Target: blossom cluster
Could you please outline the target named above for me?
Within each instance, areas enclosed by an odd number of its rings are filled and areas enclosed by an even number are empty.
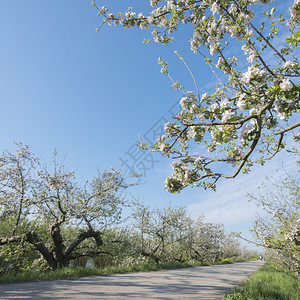
[[[291,232],[290,232],[286,234],[285,235],[285,240],[295,241],[296,239],[298,242],[299,238],[299,232],[298,228],[294,227]]]
[[[291,18],[292,22],[296,23],[300,23],[300,2],[299,0],[295,0],[292,7],[290,8]]]

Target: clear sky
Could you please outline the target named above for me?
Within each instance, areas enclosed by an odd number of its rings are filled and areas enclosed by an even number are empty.
[[[148,206],[187,205],[193,217],[203,214],[207,220],[223,223],[228,231],[242,231],[249,236],[247,232],[256,213],[255,207],[247,202],[245,192],[256,188],[266,175],[274,174],[284,164],[287,169],[296,170],[294,161],[288,161],[284,153],[264,167],[255,169],[251,175],[241,176],[236,180],[220,182],[217,193],[195,189],[186,189],[179,195],[168,194],[163,188],[165,179],[170,173],[169,161],[162,158],[158,154],[146,157],[147,153],[139,153],[132,147],[140,135],[151,140],[153,131],[159,132],[164,120],[171,120],[172,107],[178,102],[181,95],[170,87],[170,81],[162,75],[156,59],[160,56],[167,59],[171,71],[187,90],[194,88],[192,81],[185,68],[173,53],[175,49],[183,55],[197,76],[199,85],[203,91],[212,85],[213,77],[200,58],[190,51],[188,41],[191,36],[191,29],[187,28],[177,34],[175,42],[167,47],[159,44],[143,45],[142,40],[149,37],[149,32],[135,29],[127,30],[117,27],[103,26],[98,35],[95,30],[102,22],[90,0],[82,1],[60,0],[42,1],[35,0],[21,1],[0,1],[0,35],[1,39],[0,58],[0,90],[1,112],[0,123],[1,129],[0,150],[13,149],[13,141],[31,145],[34,151],[50,163],[54,147],[61,156],[67,155],[66,164],[69,168],[77,170],[79,178],[91,178],[96,172],[96,167],[101,170],[122,167],[122,160],[146,173],[145,183],[132,190],[132,194],[144,201]],[[133,0],[101,1],[100,5],[106,5],[114,11],[124,10],[129,6],[145,13],[149,10],[149,1]]]

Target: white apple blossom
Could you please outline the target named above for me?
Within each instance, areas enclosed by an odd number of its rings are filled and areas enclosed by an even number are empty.
[[[242,131],[240,135],[240,139],[242,144],[246,143],[245,142],[245,138],[249,135],[248,134],[252,132],[253,128],[251,125],[247,124],[246,123],[243,127]]]
[[[284,61],[283,68],[288,68],[293,66],[295,64],[291,61],[289,60],[285,62]]]
[[[208,94],[207,93],[203,93],[205,94],[202,94],[201,100],[203,101],[208,98]]]
[[[217,2],[215,1],[214,1],[211,7],[211,10],[213,14],[218,13],[220,9],[220,8]]]
[[[220,106],[216,103],[212,104],[209,108],[209,111],[213,112],[217,110],[219,107]]]
[[[221,100],[220,104],[220,108],[225,108],[230,107],[230,103],[231,104],[228,98],[224,98],[226,99]]]
[[[223,123],[227,122],[227,120],[231,118],[234,114],[234,111],[232,110],[227,110],[223,113],[221,122]]]
[[[282,91],[288,91],[292,89],[292,85],[289,79],[287,78],[286,78],[280,83],[280,87]]]
[[[189,131],[188,134],[188,139],[194,139],[196,135],[196,133],[195,126],[192,126]]]

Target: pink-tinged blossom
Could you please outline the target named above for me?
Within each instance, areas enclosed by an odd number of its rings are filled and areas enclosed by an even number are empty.
[[[221,56],[220,58],[219,56],[218,62],[216,66],[218,69],[220,67],[222,60]]]
[[[125,14],[125,17],[129,19],[134,18],[136,17],[136,13],[135,13],[131,11],[127,11]]]
[[[218,109],[218,105],[219,104],[215,103],[213,104],[209,107],[209,111],[213,112]]]
[[[286,241],[287,240],[293,241],[295,240],[297,235],[298,235],[298,229],[295,227],[294,227],[291,232],[288,233],[284,235]]]
[[[291,16],[291,20],[292,22],[298,24],[296,23],[300,23],[300,2],[299,0],[295,0],[293,6],[289,8]]]
[[[199,113],[198,115],[197,113],[197,117],[200,121],[204,121],[205,119],[204,114],[203,113]]]
[[[190,108],[190,112],[193,113],[196,111],[197,107],[194,103]]]
[[[202,94],[201,100],[203,101],[208,98],[208,94],[207,93],[203,93],[205,94]]]
[[[230,27],[229,29],[228,27],[228,31],[230,34],[231,38],[234,38],[235,36],[235,31],[234,27]]]
[[[280,83],[280,87],[282,91],[288,91],[292,89],[292,83],[288,80],[290,79],[286,78]]]
[[[255,35],[254,31],[251,29],[250,31],[247,27],[245,30],[247,35],[250,36],[250,37]]]
[[[235,13],[237,11],[237,7],[234,3],[230,6],[229,11],[229,13]]]
[[[241,80],[244,84],[249,84],[250,82],[254,77],[255,76],[259,76],[257,77],[263,78],[265,75],[266,73],[267,72],[257,67],[251,66],[249,68],[248,66],[248,71],[244,73],[243,74]]]
[[[159,137],[156,139],[158,144],[159,150],[159,151],[164,152],[164,151],[166,147],[165,143],[164,142],[166,138],[166,136],[164,135],[160,137]]]
[[[247,58],[247,61],[251,63],[253,63],[254,60],[256,55],[255,56],[255,51],[251,50],[253,51],[250,51],[249,55],[250,54]]]
[[[173,169],[177,167],[178,165],[178,161],[173,161],[171,165],[171,166]]]
[[[253,126],[257,126],[257,120],[254,118],[253,117],[250,121],[251,125]]]
[[[180,101],[180,104],[184,110],[185,108],[186,110],[188,102],[188,98],[186,97],[182,97]]]
[[[103,13],[107,12],[108,10],[106,6],[103,6],[100,8],[100,12]]]
[[[171,125],[170,127],[171,123],[169,122],[165,124],[164,127],[165,132],[169,131],[171,129]]]
[[[217,44],[213,43],[215,44],[211,44],[209,48],[210,50],[210,54],[213,55],[217,48]]]
[[[227,120],[231,118],[234,114],[234,111],[232,110],[227,110],[223,113],[221,122],[223,123],[227,122]]]
[[[295,227],[293,227],[292,233],[295,235],[299,234],[298,233],[298,229]]]
[[[197,133],[195,129],[195,126],[192,126],[189,131],[188,134],[188,139],[194,139],[196,137],[196,133]]]
[[[199,156],[195,161],[195,163],[200,164],[202,163],[202,156]]]
[[[150,4],[152,7],[156,5],[159,1],[160,0],[150,0]]]
[[[223,100],[220,102],[220,107],[222,108],[226,108],[230,106],[230,102],[227,98]]]
[[[243,45],[241,48],[241,50],[243,50],[245,54],[249,53],[251,50],[251,48],[246,45]]]
[[[236,156],[240,156],[242,153],[241,149],[239,147],[235,147],[234,150],[234,152]]]
[[[216,3],[218,2],[214,2],[211,7],[211,10],[213,14],[218,13],[220,10],[220,8],[218,4]]]
[[[287,240],[290,239],[288,240],[293,241],[294,238],[292,234],[291,236],[290,232],[289,234],[285,234],[284,236],[286,241]]]
[[[237,104],[238,108],[242,111],[246,108],[246,104],[245,101],[239,99],[237,102]]]
[[[180,119],[184,117],[184,112],[182,111],[180,112],[176,115],[177,116],[175,117]]]
[[[277,115],[281,120],[285,120],[287,116],[286,115],[284,112],[282,107],[280,103],[276,100],[274,103],[274,109],[276,113],[277,111]]]
[[[288,68],[294,66],[294,63],[291,61],[290,60],[286,61],[283,65],[283,68]]]
[[[240,140],[242,144],[245,142],[245,139],[248,135],[253,129],[253,127],[252,126],[248,124],[244,124],[243,128],[242,129],[241,135],[240,136]]]
[[[166,147],[167,146],[163,143],[159,146],[159,150],[160,152],[164,152],[164,151]]]
[[[246,96],[245,92],[244,94],[243,92],[239,97],[239,98],[236,104],[241,111],[242,111],[246,108],[246,104],[244,100],[243,100]]]

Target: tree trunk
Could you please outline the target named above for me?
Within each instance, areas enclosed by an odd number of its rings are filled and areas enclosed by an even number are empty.
[[[76,258],[83,256],[95,257],[100,254],[104,253],[109,254],[109,252],[103,251],[87,251],[80,253],[75,256],[74,253],[75,250],[80,243],[87,239],[92,237],[96,242],[97,247],[103,246],[103,242],[101,238],[101,233],[92,229],[79,234],[73,242],[66,248],[63,242],[63,239],[60,232],[60,223],[55,223],[50,226],[49,230],[54,246],[53,252],[49,250],[35,232],[27,232],[22,235],[9,237],[0,238],[0,245],[4,245],[10,243],[22,242],[25,241],[31,244],[33,248],[39,252],[47,262],[49,266],[52,270],[57,270],[55,269],[66,267],[70,261]]]
[[[56,260],[53,255],[48,249],[35,232],[27,232],[23,234],[18,236],[14,236],[10,237],[0,238],[0,245],[4,245],[10,243],[20,242],[25,241],[31,244],[35,250],[36,250],[41,253],[41,254],[47,262],[49,266],[52,270],[56,269],[58,265]]]
[[[65,256],[63,252],[65,248],[65,246],[63,243],[63,239],[61,235],[60,228],[60,223],[55,222],[57,223],[52,224],[49,229],[51,237],[53,241],[54,245],[54,249],[53,251],[55,254],[58,266],[56,267],[61,268],[67,266],[68,262],[65,258]]]
[[[75,240],[68,246],[65,252],[65,257],[67,261],[74,259],[73,254],[74,251],[79,244],[85,240],[91,237],[93,237],[96,242],[97,247],[99,247],[103,245],[103,241],[102,241],[100,232],[99,231],[95,231],[92,229],[90,229],[87,231],[79,234]],[[87,255],[82,255],[85,256]]]
[[[26,235],[26,241],[27,241],[38,251],[39,251],[47,262],[50,268],[53,270],[57,269],[58,265],[57,261],[54,257],[52,251],[51,253],[42,241],[41,241],[36,233],[32,232],[27,232]]]

